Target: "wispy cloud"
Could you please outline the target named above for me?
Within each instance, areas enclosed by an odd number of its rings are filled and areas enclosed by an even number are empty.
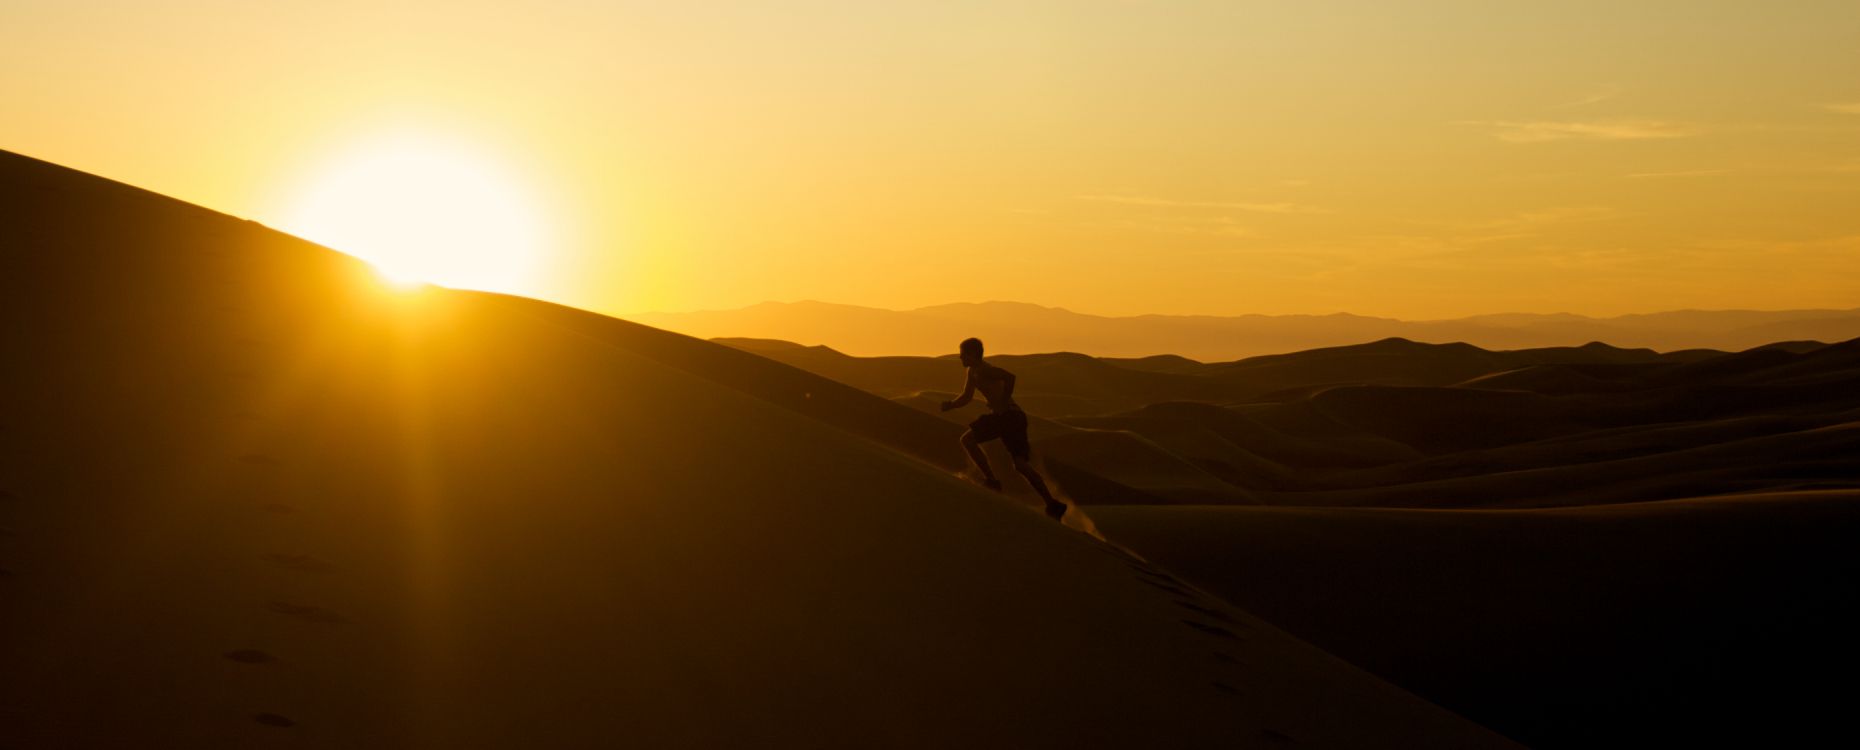
[[[1548,226],[1597,221],[1615,218],[1619,214],[1614,208],[1603,206],[1563,206],[1524,211],[1507,216],[1482,221],[1460,223],[1458,227],[1471,230],[1536,230]]]
[[[1611,207],[1590,205],[1549,207],[1512,213],[1482,220],[1441,222],[1419,221],[1409,224],[1431,228],[1431,233],[1426,235],[1398,234],[1394,236],[1428,237],[1440,247],[1467,248],[1489,243],[1536,238],[1568,226],[1617,219],[1623,216],[1621,212]]]
[[[1091,224],[1096,227],[1182,235],[1199,235],[1232,238],[1250,238],[1258,236],[1257,230],[1228,216],[1204,217],[1178,217],[1152,217],[1137,219],[1127,219]]]
[[[1586,106],[1615,98],[1622,93],[1622,87],[1615,85],[1608,85],[1599,88],[1587,95],[1578,99],[1550,106],[1551,109],[1565,109]]]
[[[1839,113],[1847,114],[1860,115],[1860,101],[1853,103],[1832,103],[1824,105],[1826,109]]]
[[[1671,171],[1667,172],[1651,172],[1631,173],[1624,176],[1628,178],[1637,179],[1681,178],[1715,176],[1729,174],[1734,170],[1726,169],[1701,169],[1699,170]]]
[[[1696,136],[1702,131],[1698,128],[1688,124],[1657,120],[1637,119],[1569,121],[1465,121],[1461,124],[1487,127],[1498,140],[1514,143],[1536,143],[1569,140],[1604,140],[1608,141],[1666,139]]]
[[[1288,202],[1239,202],[1217,201],[1188,201],[1139,196],[1115,195],[1080,195],[1077,200],[1137,206],[1175,208],[1202,208],[1232,210],[1259,213],[1298,214],[1328,213],[1322,208]]]

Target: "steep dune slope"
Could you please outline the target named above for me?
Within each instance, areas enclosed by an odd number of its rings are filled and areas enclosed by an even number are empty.
[[[884,424],[832,425],[734,385],[699,348],[651,357],[492,296],[436,291],[401,297],[381,293],[358,263],[260,227],[20,157],[0,154],[0,244],[9,270],[0,280],[9,366],[0,375],[0,611],[0,735],[8,746],[358,747],[737,746],[1050,746],[1178,744],[1439,747],[1503,746],[1505,741],[1338,661],[1101,544],[949,477],[945,471],[857,433]]]
[[[1850,705],[1860,694],[1845,677],[1860,666],[1860,562],[1851,553],[1851,538],[1860,531],[1860,490],[1736,496],[1586,508],[1516,511],[1462,511],[1217,507],[1097,508],[1105,532],[1169,566],[1188,579],[1399,683],[1536,747],[1810,746],[1846,731]]]

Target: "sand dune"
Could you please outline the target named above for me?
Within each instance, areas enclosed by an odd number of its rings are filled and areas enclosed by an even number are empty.
[[[1362,487],[1358,489],[1260,495],[1269,504],[1430,508],[1533,507],[1606,504],[1691,497],[1725,492],[1814,487],[1845,488],[1860,485],[1860,421],[1607,460],[1585,461],[1552,448],[1538,453],[1554,456],[1549,465],[1537,468],[1482,472],[1456,478]]]
[[[913,408],[769,359],[638,324],[524,298],[498,295],[487,297],[514,310],[576,330],[599,341],[786,408],[919,459],[952,474],[971,471],[957,441],[964,428],[959,425],[975,417],[976,409],[937,414],[936,404],[955,394],[943,394],[916,400]],[[1162,501],[1107,474],[1082,468],[1065,456],[1043,453],[1037,457],[1044,469],[1057,479],[1057,490],[1068,500],[1086,503],[1124,502],[1136,504]],[[1073,430],[1037,418],[1031,426],[1035,436]],[[1009,492],[1033,506],[1039,502],[1021,483],[1010,483]],[[1009,459],[998,443],[987,446],[997,466],[1007,467]],[[959,385],[962,370],[953,373]]]
[[[1117,456],[1141,454],[1148,487],[1215,478],[1248,492],[1244,500],[1208,505],[1092,506],[1106,536],[1181,571],[1192,580],[1444,704],[1539,747],[1801,745],[1840,730],[1852,690],[1823,690],[1825,670],[1844,674],[1860,664],[1850,633],[1860,621],[1848,541],[1860,514],[1860,343],[1782,342],[1736,353],[1698,352],[1662,355],[1596,346],[1511,352],[1390,341],[1227,364],[1198,364],[1176,358],[1108,364],[1192,378],[1246,370],[1256,394],[1214,403],[1167,401],[1112,414],[1079,408],[1040,435],[1042,450],[1071,427],[1135,436]],[[1542,510],[1439,510],[1542,506]]]
[[[1117,362],[1068,353],[990,356],[990,360],[1021,374],[1025,385],[1017,389],[1016,398],[1039,414],[1099,414],[1132,409],[1163,400],[1233,400],[1250,394],[1253,389],[1241,388],[1190,373],[1122,366]],[[724,338],[716,340],[889,398],[905,397],[927,391],[945,392],[960,387],[965,374],[955,357],[852,357],[826,347],[782,346],[761,340]]]
[[[1860,407],[1860,343],[1780,342],[1736,353],[1702,351],[1671,354],[1599,344],[1507,351],[1391,340],[1206,365],[1177,357],[1130,361],[1066,354],[992,358],[1021,373],[1039,453],[1087,467],[1151,497],[1138,503],[1174,502],[1400,507],[1518,507],[1668,499],[1724,491],[1860,485],[1838,432],[1808,433],[1853,419],[1835,417]],[[908,390],[960,376],[951,359],[850,357],[824,348],[753,340],[742,345],[774,358],[884,394],[910,391],[896,400],[927,411],[948,392]],[[1119,490],[1081,495],[1081,502],[1119,504]],[[1069,429],[1128,433],[1077,438]],[[1210,477],[1229,486],[1229,495],[1205,485]]]
[[[1849,551],[1860,528],[1860,491],[1786,493],[1535,511],[1452,511],[1173,506],[1095,509],[1106,533],[1151,555],[1192,582],[1444,705],[1537,747],[1800,747],[1843,734],[1857,690],[1843,677],[1860,667],[1860,562]]]
[[[1487,374],[1469,379],[1456,385],[1471,388],[1523,391],[1546,395],[1563,395],[1623,392],[1632,389],[1629,385],[1566,365],[1534,365],[1526,367]]]
[[[1367,385],[1335,387],[1312,395],[1312,406],[1335,420],[1431,454],[1494,447],[1575,433],[1592,427],[1581,410],[1570,404],[1532,393],[1459,388],[1395,387]]]
[[[1255,357],[1234,362],[1199,363],[1178,356],[1131,359],[1101,358],[1072,353],[990,356],[990,360],[1023,375],[1024,386],[1016,394],[1030,404],[1047,400],[1058,416],[1105,415],[1167,401],[1226,403],[1288,396],[1287,390],[1309,393],[1331,385],[1445,386],[1516,368],[1544,365],[1668,368],[1699,359],[1695,356],[1674,357],[1647,350],[1625,350],[1601,344],[1509,351],[1489,351],[1463,344],[1426,344],[1400,339],[1389,339],[1372,343]],[[932,390],[947,390],[962,382],[961,365],[952,357],[853,357],[830,348],[759,339],[721,338],[717,341],[891,398]]]
[[[1226,466],[1232,469],[1219,475],[1243,489],[1296,489],[1303,484],[1295,479],[1300,472],[1383,465],[1419,457],[1418,452],[1388,440],[1366,435],[1357,443],[1331,435],[1311,436],[1300,433],[1284,419],[1278,430],[1250,414],[1214,405],[1183,402],[1166,402],[1123,414],[1101,417],[1069,417],[1064,423],[1088,428],[1126,430],[1143,435],[1206,468]]]
[[[737,746],[1223,746],[1505,746],[1505,741],[1301,643],[1106,546],[950,477],[933,459],[867,437],[918,416],[856,409],[861,393],[787,390],[803,379],[765,381],[731,350],[509,299],[465,293],[384,294],[361,264],[261,227],[14,155],[0,155],[1,242],[10,268],[0,281],[10,365],[0,375],[6,418],[0,433],[0,674],[0,735],[8,746],[362,747]]]

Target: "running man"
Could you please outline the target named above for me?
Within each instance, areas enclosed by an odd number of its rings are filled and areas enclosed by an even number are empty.
[[[940,404],[943,411],[960,408],[971,402],[976,391],[980,390],[990,411],[975,419],[961,438],[961,444],[984,478],[984,485],[999,492],[1003,485],[993,472],[981,446],[985,442],[999,438],[1008,450],[1015,468],[1045,501],[1047,514],[1058,521],[1065,513],[1068,507],[1053,497],[1043,479],[1030,463],[1031,450],[1028,435],[1028,417],[1012,399],[1016,376],[983,360],[983,343],[975,337],[960,342],[959,351],[961,362],[968,369],[965,385],[960,397]]]

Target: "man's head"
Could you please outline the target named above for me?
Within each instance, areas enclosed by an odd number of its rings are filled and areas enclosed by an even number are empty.
[[[983,343],[977,338],[969,338],[962,341],[959,346],[959,356],[964,366],[973,366],[981,361],[983,357]]]

